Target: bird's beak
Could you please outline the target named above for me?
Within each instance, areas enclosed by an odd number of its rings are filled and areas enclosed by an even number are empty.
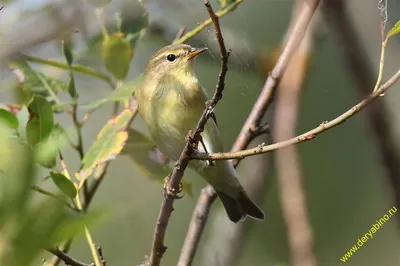
[[[207,50],[209,48],[204,47],[206,48],[192,48],[190,52],[186,57],[188,60],[193,58],[198,55]]]

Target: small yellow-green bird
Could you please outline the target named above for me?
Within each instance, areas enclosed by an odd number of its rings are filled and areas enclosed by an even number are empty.
[[[139,112],[146,124],[152,138],[161,152],[172,160],[178,160],[181,153],[186,143],[186,137],[189,131],[195,129],[197,123],[204,110],[207,99],[207,94],[200,84],[194,70],[193,62],[195,57],[206,50],[206,48],[197,49],[185,44],[174,44],[165,47],[154,54],[147,65],[142,82],[135,94],[138,105]],[[218,160],[212,163],[205,161],[191,161],[188,166],[193,169],[209,183],[216,191],[231,221],[236,223],[248,216],[260,220],[264,220],[264,212],[249,198],[238,180],[236,171],[231,162]],[[206,124],[202,137],[204,145],[198,144],[198,150],[204,152],[224,152],[220,137],[219,130],[215,121],[211,119]]]

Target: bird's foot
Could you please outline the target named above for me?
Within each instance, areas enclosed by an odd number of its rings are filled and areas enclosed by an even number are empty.
[[[164,185],[163,190],[164,188],[164,197],[165,197],[169,196],[174,198],[175,199],[179,199],[183,198],[183,194],[182,196],[178,195],[179,194],[182,192],[183,188],[182,182],[179,183],[179,187],[178,190],[175,189],[171,187],[169,181],[170,183],[171,174],[169,174],[164,180]]]

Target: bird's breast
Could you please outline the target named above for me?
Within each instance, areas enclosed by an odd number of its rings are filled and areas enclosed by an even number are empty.
[[[188,93],[188,91],[182,91],[182,88],[178,88],[169,86],[165,86],[162,88],[158,88],[156,93],[151,97],[148,98],[148,103],[144,109],[145,114],[144,116],[150,133],[160,150],[172,159],[176,160],[183,149],[186,142],[185,138],[189,131],[191,129],[195,128],[197,122],[200,117],[203,110],[200,106],[204,106],[205,98],[200,95],[201,91],[198,94],[197,99],[195,93]]]

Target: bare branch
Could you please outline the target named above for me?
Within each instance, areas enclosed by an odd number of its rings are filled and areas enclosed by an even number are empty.
[[[290,252],[291,265],[296,266],[314,266],[318,264],[315,256],[313,235],[309,221],[305,194],[302,183],[302,174],[298,151],[294,145],[285,149],[278,149],[274,155],[276,163],[280,201],[282,208],[283,216],[287,229],[287,235]],[[277,92],[276,108],[274,114],[273,140],[278,142],[295,136],[298,120],[299,108],[301,101],[301,95],[308,69],[308,63],[312,50],[315,29],[320,17],[319,11],[314,16],[312,21],[301,44],[298,48],[288,67],[283,76]],[[294,5],[293,12],[295,16],[298,11],[302,0],[297,0]]]
[[[169,180],[168,185],[171,191],[178,191],[184,172],[190,160],[199,139],[201,133],[204,129],[206,123],[216,105],[222,97],[222,93],[225,86],[225,78],[228,68],[227,66],[229,54],[226,49],[223,39],[218,17],[214,12],[208,0],[205,0],[204,2],[211,19],[213,23],[220,48],[221,58],[221,68],[215,92],[210,102],[207,103],[207,106],[198,122],[195,130],[191,132],[189,139],[177,163]],[[154,233],[152,249],[148,264],[154,266],[159,265],[162,257],[166,249],[164,245],[164,239],[166,230],[173,207],[173,203],[177,195],[168,193],[164,196]]]
[[[400,68],[390,79],[377,90],[371,94],[366,98],[356,105],[344,113],[332,120],[323,122],[317,127],[311,130],[296,137],[280,142],[265,146],[266,145],[259,145],[259,147],[245,150],[237,152],[221,153],[214,153],[210,154],[202,153],[198,153],[193,156],[193,158],[201,160],[221,160],[238,159],[242,159],[246,157],[269,152],[303,142],[314,139],[317,135],[344,122],[366,107],[369,103],[379,97],[380,95],[385,93],[400,77]]]

